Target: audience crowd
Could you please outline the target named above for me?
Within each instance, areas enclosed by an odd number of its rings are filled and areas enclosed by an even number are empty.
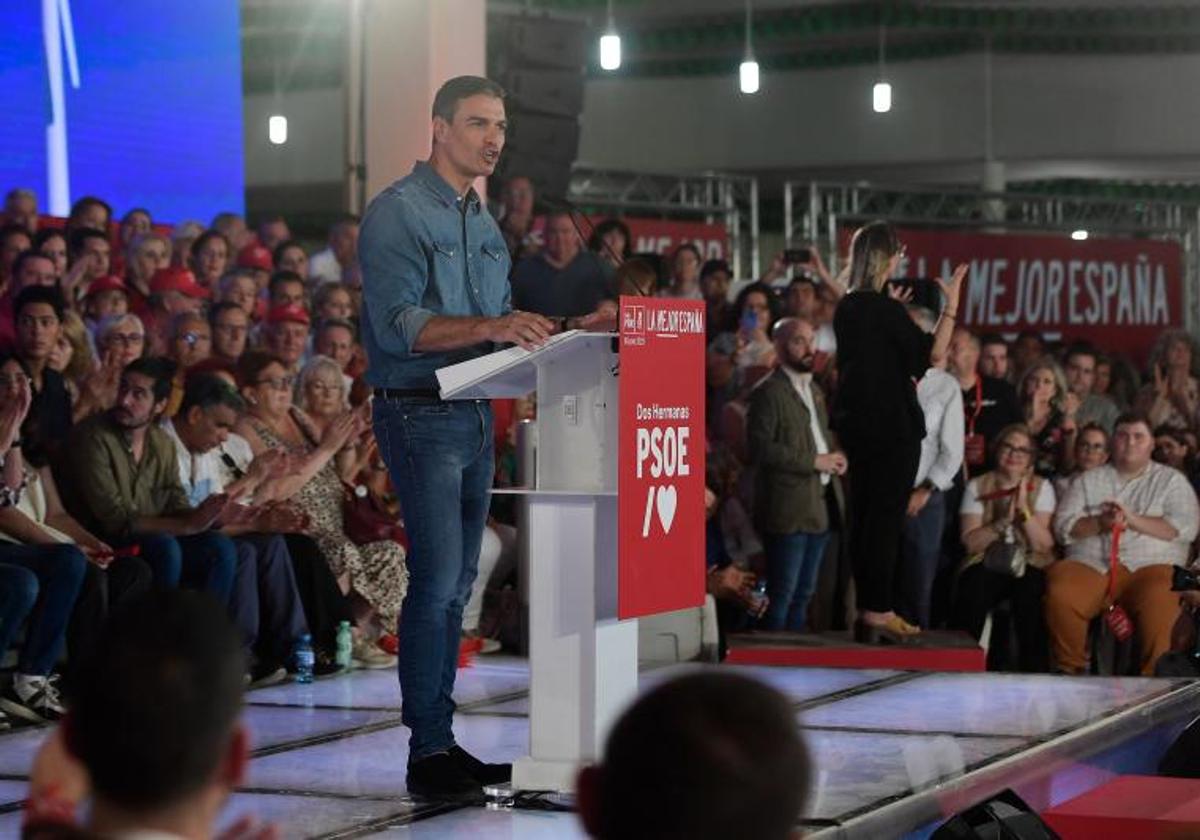
[[[259,685],[286,678],[299,639],[311,636],[319,679],[346,670],[337,654],[339,626],[351,625],[353,665],[390,668],[399,645],[394,631],[407,587],[404,519],[372,435],[359,327],[358,219],[339,217],[317,250],[292,238],[285,219],[271,216],[252,229],[236,213],[165,227],[139,207],[118,218],[101,198],[80,198],[65,221],[40,217],[32,193],[15,189],[6,196],[0,247],[0,652],[8,652],[14,675],[0,694],[0,727],[60,718],[67,710],[58,677],[84,661],[110,611],[150,590],[204,589],[222,603],[241,636],[245,683]],[[1164,332],[1141,377],[1125,355],[1082,343],[976,333],[959,325],[945,354],[913,383],[927,429],[907,509],[894,599],[900,637],[942,627],[968,632],[986,644],[993,667],[1078,673],[1106,667],[1091,651],[1113,599],[1132,616],[1139,670],[1151,674],[1182,614],[1180,596],[1170,591],[1172,567],[1192,562],[1199,525],[1200,354],[1186,332]],[[572,213],[551,212],[535,225],[536,197],[528,178],[514,178],[505,188],[497,215],[513,258],[513,304],[555,318],[562,328],[610,328],[619,294],[702,299],[707,306],[707,589],[716,602],[722,633],[748,629],[806,632],[848,629],[856,618],[847,547],[855,463],[841,447],[828,417],[838,386],[838,354],[832,325],[847,279],[830,275],[817,247],[784,252],[759,277],[738,283],[730,266],[685,243],[668,255],[637,255],[626,224],[613,218],[585,234]],[[497,498],[462,636],[463,651],[494,650],[513,622],[515,522]],[[530,400],[496,402],[497,482],[514,481],[516,425],[537,411]],[[927,333],[939,314],[913,305],[899,286],[890,291]]]

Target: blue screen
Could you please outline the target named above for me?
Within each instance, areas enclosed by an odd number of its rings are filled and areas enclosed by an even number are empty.
[[[23,186],[37,192],[41,212],[64,216],[71,201],[90,194],[104,199],[120,214],[137,205],[149,209],[156,222],[179,222],[192,217],[206,222],[219,211],[244,212],[244,184],[240,40],[238,0],[19,0],[0,5],[0,190]],[[73,78],[70,46],[73,42],[78,74]]]

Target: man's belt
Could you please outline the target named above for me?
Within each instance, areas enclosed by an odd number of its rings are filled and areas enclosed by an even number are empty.
[[[376,387],[372,390],[376,397],[387,399],[410,399],[441,400],[440,392],[436,389],[428,388],[382,388]]]

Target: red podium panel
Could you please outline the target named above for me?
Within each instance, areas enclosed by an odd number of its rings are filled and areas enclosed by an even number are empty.
[[[1200,836],[1200,780],[1194,779],[1147,776],[1120,776],[1105,784],[1042,813],[1042,819],[1065,840],[1090,840],[1138,838],[1180,838]]]
[[[619,395],[620,413],[618,485],[618,617],[624,619],[698,606],[704,601],[704,520],[705,446],[704,397],[705,310],[703,301],[633,297],[621,297]]]

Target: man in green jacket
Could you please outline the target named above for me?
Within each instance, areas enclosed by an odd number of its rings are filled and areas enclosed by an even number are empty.
[[[748,425],[748,445],[752,464],[756,468],[755,521],[764,539],[767,559],[767,592],[769,604],[762,622],[764,629],[803,632],[829,534],[828,502],[841,506],[840,476],[847,470],[846,456],[836,449],[829,429],[825,396],[812,378],[816,334],[810,322],[788,317],[777,324],[772,336],[780,366],[755,389],[751,396]]]

